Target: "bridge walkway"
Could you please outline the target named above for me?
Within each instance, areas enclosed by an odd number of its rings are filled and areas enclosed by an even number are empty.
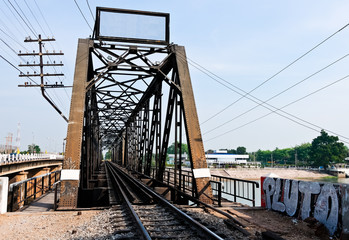
[[[33,202],[29,205],[28,206],[23,208],[24,209],[20,211],[22,212],[28,213],[33,212],[40,212],[53,211],[54,207],[54,191],[51,191],[41,197],[37,200]]]

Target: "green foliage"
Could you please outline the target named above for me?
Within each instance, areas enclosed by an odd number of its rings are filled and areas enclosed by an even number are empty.
[[[300,145],[293,148],[286,148],[282,149],[276,148],[276,149],[272,151],[268,150],[259,150],[255,153],[256,161],[260,162],[264,165],[267,166],[271,166],[272,164],[271,159],[273,159],[273,165],[295,165],[296,161],[295,160],[296,154],[297,156],[297,165],[309,165],[309,155],[311,144],[309,143],[305,143]],[[250,154],[250,158],[253,159],[253,154]]]
[[[111,160],[111,152],[109,149],[105,154],[105,155],[104,159],[107,160]]]
[[[322,165],[326,169],[329,164],[339,163],[344,161],[344,158],[348,155],[343,143],[338,142],[338,136],[332,136],[328,135],[328,133],[323,130],[321,130],[320,136],[316,137],[312,142],[310,150],[310,157],[313,163],[312,165],[317,167]]]
[[[175,152],[175,143],[173,143],[168,147],[167,152],[169,154],[174,154]],[[189,154],[188,145],[183,143],[182,142],[181,149],[182,151],[180,152],[185,153]],[[179,153],[179,143],[177,143],[177,150]]]
[[[237,147],[236,152],[238,154],[246,154],[246,148],[242,146],[238,146],[240,147]]]
[[[33,145],[28,145],[28,148],[27,153],[31,154],[32,153],[40,153],[41,151],[40,147],[38,145],[32,144]]]
[[[231,154],[235,154],[238,152],[234,149],[227,149],[227,153]]]

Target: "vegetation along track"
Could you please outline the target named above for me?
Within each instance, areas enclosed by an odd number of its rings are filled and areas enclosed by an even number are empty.
[[[118,239],[224,239],[179,209],[161,196],[128,175],[124,172],[116,165],[109,162],[105,162],[108,177],[113,187],[113,191],[115,195],[116,202],[121,204],[112,208],[113,221],[115,221],[115,225],[119,225],[115,232],[113,238]]]

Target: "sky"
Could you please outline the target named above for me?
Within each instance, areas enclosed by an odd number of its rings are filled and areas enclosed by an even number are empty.
[[[170,13],[170,42],[185,46],[187,54],[196,103],[205,149],[235,149],[239,146],[245,146],[248,152],[291,147],[312,141],[324,128],[331,135],[337,135],[348,147],[349,137],[348,121],[349,117],[349,79],[348,75],[349,53],[348,39],[349,35],[348,16],[349,2],[340,0],[332,1],[317,0],[301,1],[254,0],[248,1],[236,0],[207,1],[203,0],[156,1],[76,0],[84,16],[80,12],[74,1],[42,0],[2,0],[0,4],[0,54],[18,68],[19,62],[36,61],[31,57],[19,58],[14,52],[38,50],[37,43],[24,43],[24,38],[40,33],[45,37],[54,37],[57,41],[45,44],[45,50],[64,51],[64,56],[51,57],[57,62],[62,61],[65,67],[47,68],[47,72],[65,73],[64,77],[47,79],[48,83],[62,82],[67,86],[71,86],[73,81],[76,53],[78,38],[86,38],[91,35],[94,22],[87,4],[88,2],[94,15],[96,6]],[[17,87],[30,80],[18,76],[20,72],[0,57],[1,80],[0,97],[1,120],[0,129],[0,145],[5,144],[5,137],[10,133],[14,134],[12,144],[16,145],[18,123],[20,123],[20,150],[26,150],[28,145],[34,143],[40,146],[43,151],[56,152],[62,151],[63,140],[66,136],[67,124],[44,99],[38,89]],[[69,116],[71,88],[48,90],[48,93],[67,117]],[[23,73],[35,71],[23,67]],[[21,17],[15,12],[14,7],[20,13]]]

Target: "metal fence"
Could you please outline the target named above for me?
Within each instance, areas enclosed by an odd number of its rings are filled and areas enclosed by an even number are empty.
[[[211,185],[214,196],[213,200],[217,202],[220,207],[221,205],[221,201],[223,197],[227,199],[232,201],[237,202],[242,199],[246,201],[255,207],[256,203],[256,189],[259,188],[259,183],[254,181],[233,178],[215,175],[211,175]],[[176,174],[173,168],[166,168],[164,174],[164,182],[170,185],[176,185],[180,191],[187,193],[191,193],[193,197],[195,193],[195,189],[191,187],[196,185],[193,184],[194,178],[193,180],[192,172],[187,170],[181,170],[180,174],[178,170]],[[153,169],[151,177],[155,178],[155,169]]]
[[[256,189],[259,188],[259,183],[254,181],[239,179],[234,178],[215,175],[211,175],[211,180],[222,183],[222,193],[232,197],[234,202],[238,202],[238,199],[242,199],[246,201],[251,202],[253,207],[255,207],[256,203]],[[217,189],[213,189],[213,191],[215,190]]]
[[[35,177],[30,178],[19,182],[13,183],[9,185],[9,203],[8,208],[10,212],[16,211],[17,210],[28,204],[44,194],[52,190],[55,183],[60,180],[60,176],[61,170],[60,170],[42,175]]]

